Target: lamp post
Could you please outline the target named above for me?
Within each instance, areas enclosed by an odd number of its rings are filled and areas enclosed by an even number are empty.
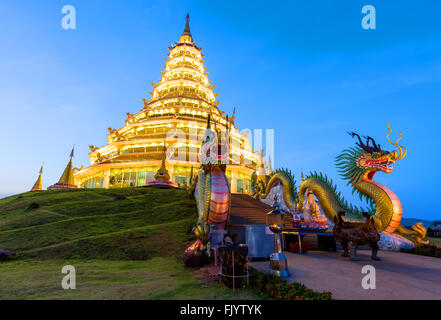
[[[281,210],[280,211],[280,206],[277,195],[274,198],[273,210],[269,212],[266,216],[267,226],[268,224],[270,229],[274,234],[274,252],[270,258],[270,263],[271,273],[280,277],[286,277],[290,276],[288,268],[287,260],[282,250],[281,239],[280,232],[283,225],[283,218],[287,213]]]

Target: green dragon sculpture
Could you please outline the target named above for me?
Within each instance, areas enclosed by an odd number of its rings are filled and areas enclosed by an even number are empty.
[[[283,186],[283,198],[285,202],[288,207],[296,207],[299,200],[297,192],[297,188],[296,183],[294,177],[290,171],[286,169],[278,169],[269,176],[263,175],[258,176],[254,182],[252,178],[252,186],[255,190],[254,194],[253,194],[256,199],[266,199],[271,190],[276,184],[281,183]]]
[[[346,211],[345,219],[351,221],[358,221],[364,218],[362,212],[368,212],[372,217],[378,232],[392,233],[396,231],[404,235],[414,236],[414,242],[419,245],[429,243],[424,240],[427,232],[422,223],[416,223],[410,230],[401,225],[402,207],[399,198],[387,187],[373,180],[374,176],[377,172],[391,173],[395,162],[404,158],[407,152],[405,147],[398,145],[398,142],[401,138],[401,132],[396,142],[389,141],[389,136],[393,130],[388,126],[389,132],[386,137],[387,141],[397,147],[399,151],[389,152],[381,149],[370,136],[364,137],[366,140],[365,144],[357,133],[350,132],[350,136],[358,138],[356,145],[343,151],[336,159],[336,166],[342,178],[347,181],[347,185],[352,185],[353,193],[357,192],[361,200],[366,200],[369,206],[368,210],[359,208],[347,202],[330,179],[321,173],[314,172],[306,176],[297,193],[294,179],[290,173],[285,170],[280,170],[271,176],[259,176],[253,187],[255,188],[254,197],[258,199],[267,197],[273,185],[280,182],[283,186],[283,196],[288,207],[302,210],[304,204],[306,191],[311,190],[317,198],[324,212],[332,222],[337,215],[339,211]]]

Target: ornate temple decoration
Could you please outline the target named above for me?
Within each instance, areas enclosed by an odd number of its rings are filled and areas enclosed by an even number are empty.
[[[163,155],[162,159],[161,166],[155,175],[155,180],[147,182],[145,186],[167,187],[178,187],[180,186],[176,183],[170,180],[170,176],[167,169],[165,164],[166,160],[166,146],[164,142],[163,151]]]
[[[42,164],[40,171],[39,170],[39,175],[37,180],[34,185],[30,191],[39,191],[43,190],[42,185],[41,178],[43,171],[43,166]]]
[[[95,151],[99,150],[99,148],[92,145],[89,145],[89,150],[90,148],[91,152],[95,152]]]
[[[165,164],[166,154],[166,147],[164,143],[163,152],[163,156],[161,166],[158,170],[155,176],[155,179],[158,180],[163,180],[168,181],[170,180],[170,176],[167,169],[166,168]]]
[[[232,192],[247,192],[251,189],[250,178],[257,165],[258,157],[252,150],[249,137],[239,132],[234,123],[236,116],[235,107],[231,118],[219,109],[218,94],[213,92],[215,85],[209,81],[201,48],[197,46],[190,31],[188,15],[185,27],[180,39],[172,46],[166,59],[165,69],[161,74],[159,81],[152,82],[153,88],[150,99],[143,99],[143,105],[140,111],[134,114],[127,112],[124,126],[118,129],[108,128],[107,145],[100,148],[91,146],[89,156],[92,165],[74,173],[77,185],[86,188],[98,188],[142,186],[155,179],[158,169],[167,170],[170,181],[183,185],[189,185],[192,167],[199,168],[200,162],[201,137],[205,131],[207,119],[211,114],[211,120],[217,132],[229,128],[231,136],[226,175],[231,184]],[[170,156],[163,160],[163,141],[179,155],[179,157]]]

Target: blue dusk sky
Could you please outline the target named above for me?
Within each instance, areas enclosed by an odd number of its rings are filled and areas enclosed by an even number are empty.
[[[344,149],[356,143],[346,132],[353,131],[372,136],[387,150],[394,149],[386,142],[387,122],[391,123],[394,139],[402,131],[402,144],[408,148],[408,156],[396,163],[392,174],[378,173],[374,179],[392,189],[401,200],[405,217],[432,219],[441,218],[440,197],[441,35],[441,1],[374,1],[370,0],[324,1],[193,1],[87,0],[51,1],[1,0],[0,5],[0,101],[1,121],[0,196],[28,191],[36,180],[41,163],[45,163],[43,188],[58,181],[73,145],[77,145],[74,166],[89,166],[88,145],[103,146],[106,142],[107,127],[123,127],[127,112],[136,113],[142,108],[142,98],[150,99],[151,83],[158,80],[164,67],[169,45],[178,40],[185,23],[185,16],[189,11],[191,31],[196,43],[202,47],[210,80],[215,84],[221,109],[229,113],[236,107],[236,123],[239,129],[275,129],[275,152],[274,167],[288,167],[299,178],[301,168],[305,173],[316,170],[328,174],[351,203],[359,204],[335,169],[334,158]],[[68,3],[76,8],[76,30],[63,30],[61,8]],[[376,30],[363,30],[361,8],[368,4],[376,7]]]

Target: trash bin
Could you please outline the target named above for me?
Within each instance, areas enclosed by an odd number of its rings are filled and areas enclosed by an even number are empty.
[[[248,250],[248,246],[243,244],[236,244],[232,245],[223,245],[219,247],[219,254],[221,258],[222,274],[221,274],[223,283],[229,288],[234,289],[243,287],[243,282],[244,278],[248,276],[247,263]]]

